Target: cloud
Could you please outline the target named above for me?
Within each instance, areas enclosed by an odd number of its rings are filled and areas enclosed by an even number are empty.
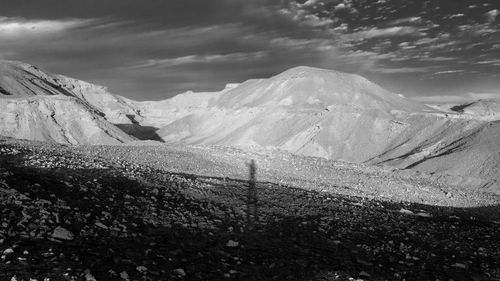
[[[498,86],[498,80],[474,83],[476,76],[498,74],[498,53],[500,37],[496,7],[479,5],[471,11],[452,9],[440,1],[370,1],[346,0],[188,0],[148,1],[148,5],[136,0],[70,0],[62,5],[60,0],[7,0],[2,2],[0,22],[0,58],[18,60],[35,64],[54,72],[104,84],[117,93],[140,99],[163,96],[167,93],[184,91],[183,87],[198,90],[218,89],[229,81],[240,81],[254,77],[268,77],[295,65],[307,65],[357,73],[382,79],[381,85],[422,93],[443,93],[449,89],[454,92],[487,91]],[[469,75],[432,75],[436,71],[444,71],[463,68]],[[464,13],[466,17],[446,18],[458,12]],[[481,72],[468,80],[474,70]],[[420,79],[429,79],[433,83],[422,83]],[[469,6],[458,0],[457,6]]]
[[[372,28],[356,32],[350,34],[346,34],[343,38],[349,40],[361,40],[365,39],[386,38],[394,37],[415,36],[423,36],[426,34],[421,32],[418,28],[414,27],[406,26],[394,26],[396,27],[380,28]]]
[[[43,36],[49,34],[60,33],[76,28],[92,24],[99,20],[95,19],[74,19],[52,20],[30,20],[19,17],[0,17],[0,38],[6,39],[29,36]]]
[[[439,40],[440,40],[440,39],[436,37],[437,38],[423,37],[425,38],[421,38],[413,43],[416,45],[425,45],[433,43]]]
[[[499,92],[483,93],[467,93],[466,96],[471,98],[474,99],[500,99],[500,90]]]
[[[418,16],[416,17],[408,17],[395,20],[393,20],[387,23],[387,25],[392,26],[397,26],[405,24],[418,24],[422,23],[422,17]]]
[[[412,58],[420,61],[433,62],[444,62],[455,61],[458,59],[455,57],[448,57],[438,56],[434,57],[424,56],[426,55],[418,56],[419,55],[415,56]]]
[[[160,67],[171,67],[181,65],[191,64],[210,63],[233,62],[248,60],[253,60],[262,58],[266,56],[267,52],[253,52],[251,53],[238,53],[222,54],[200,55],[191,55],[173,58],[163,59],[151,59],[144,63],[132,66],[131,68],[137,68]]]
[[[382,68],[376,68],[371,70],[371,72],[379,73],[384,74],[399,74],[418,73],[426,73],[430,71],[432,69],[429,67],[408,67],[390,68],[386,68],[380,67]]]
[[[279,14],[288,18],[302,26],[317,27],[322,27],[331,26],[334,22],[332,19],[318,16],[303,9],[298,4],[294,4],[289,8],[283,8],[279,10]]]
[[[478,61],[477,64],[488,65],[496,66],[500,66],[500,59],[496,59],[492,60],[486,60]]]
[[[434,75],[452,74],[460,73],[464,73],[466,71],[464,70],[446,70],[448,71],[443,71],[435,72]]]
[[[338,49],[332,40],[317,38],[303,38],[281,37],[278,37],[270,39],[269,44],[272,48],[280,49],[284,49],[301,51],[321,51],[319,52],[328,51],[334,51]]]
[[[297,5],[300,7],[307,7],[315,5],[319,3],[321,1],[317,0],[308,0],[302,4],[298,3]]]
[[[348,6],[344,3],[341,3],[337,4],[334,8],[335,11],[343,10],[348,9]]]
[[[470,92],[462,95],[445,95],[427,96],[413,97],[412,99],[416,100],[420,102],[432,104],[459,104],[472,102],[481,99],[500,99],[500,92],[492,93],[494,92],[488,93],[474,93]]]

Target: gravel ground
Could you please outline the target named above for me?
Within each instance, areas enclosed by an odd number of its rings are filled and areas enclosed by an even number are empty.
[[[277,151],[249,152],[219,147],[142,146],[68,146],[24,141],[2,140],[0,144],[0,280],[242,280],[500,280],[500,234],[498,218],[498,197],[464,188],[444,186],[423,175],[311,158],[298,157]],[[258,219],[249,225],[246,213],[247,177],[246,162],[250,159],[257,160]]]

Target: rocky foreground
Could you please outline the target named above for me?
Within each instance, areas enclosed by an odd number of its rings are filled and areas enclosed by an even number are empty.
[[[383,171],[339,166],[320,172],[294,165],[298,160],[292,157],[286,160],[290,166],[274,166],[276,161],[257,154],[241,156],[240,152],[231,150],[219,158],[209,161],[214,149],[207,152],[199,148],[115,146],[69,146],[9,140],[0,141],[0,280],[326,280],[500,280],[500,225],[498,221],[498,197],[441,185],[424,177],[398,175],[391,176]],[[249,225],[246,213],[247,188],[245,164],[240,161],[247,156],[258,157],[258,220]],[[337,171],[340,175],[327,177],[332,171]],[[314,180],[306,177],[306,173],[313,173]],[[302,159],[306,164],[316,159]],[[283,171],[295,166],[296,171]],[[392,189],[383,190],[384,184]],[[419,198],[419,188],[424,196]]]

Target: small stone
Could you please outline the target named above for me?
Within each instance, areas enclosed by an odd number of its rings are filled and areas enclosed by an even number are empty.
[[[122,278],[124,280],[129,280],[129,276],[127,272],[126,271],[122,271],[120,274],[120,278]]]
[[[458,268],[465,269],[467,268],[467,265],[460,263],[456,263],[451,266]]]
[[[97,281],[93,275],[92,275],[90,270],[88,269],[84,271],[85,275],[85,280],[88,281]]]
[[[226,245],[228,247],[232,248],[237,247],[239,246],[239,242],[231,240],[229,240]]]
[[[58,226],[54,231],[52,235],[53,238],[64,240],[73,240],[74,238],[74,237],[73,233],[66,229],[60,226]]]
[[[108,229],[108,227],[100,222],[96,222],[95,225],[99,227],[104,229]]]
[[[372,276],[368,273],[364,271],[361,271],[359,274],[359,276],[364,277],[369,277]]]
[[[416,214],[418,216],[427,218],[431,218],[432,216],[430,214],[422,212],[420,212]]]
[[[144,273],[148,271],[148,268],[144,266],[138,266],[137,265],[136,270],[142,273]]]
[[[14,253],[14,250],[12,248],[8,248],[4,250],[3,253],[4,255],[8,255]]]
[[[410,210],[406,210],[408,209],[401,208],[399,212],[403,214],[409,215],[413,215],[414,213]]]
[[[181,268],[177,268],[179,269],[175,269],[174,272],[178,275],[182,277],[186,276],[186,275],[185,271]]]

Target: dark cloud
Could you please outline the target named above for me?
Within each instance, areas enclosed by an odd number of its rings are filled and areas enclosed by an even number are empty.
[[[109,0],[105,1],[97,0],[3,0],[0,15],[0,58],[20,60],[35,64],[50,70],[108,86],[114,92],[138,99],[162,99],[187,90],[206,91],[222,89],[227,82],[236,82],[257,77],[267,77],[294,66],[307,65],[358,73],[378,82],[387,88],[409,95],[461,94],[471,92],[500,91],[498,76],[500,72],[500,20],[497,1],[415,0],[304,0],[298,1],[246,0]]]

